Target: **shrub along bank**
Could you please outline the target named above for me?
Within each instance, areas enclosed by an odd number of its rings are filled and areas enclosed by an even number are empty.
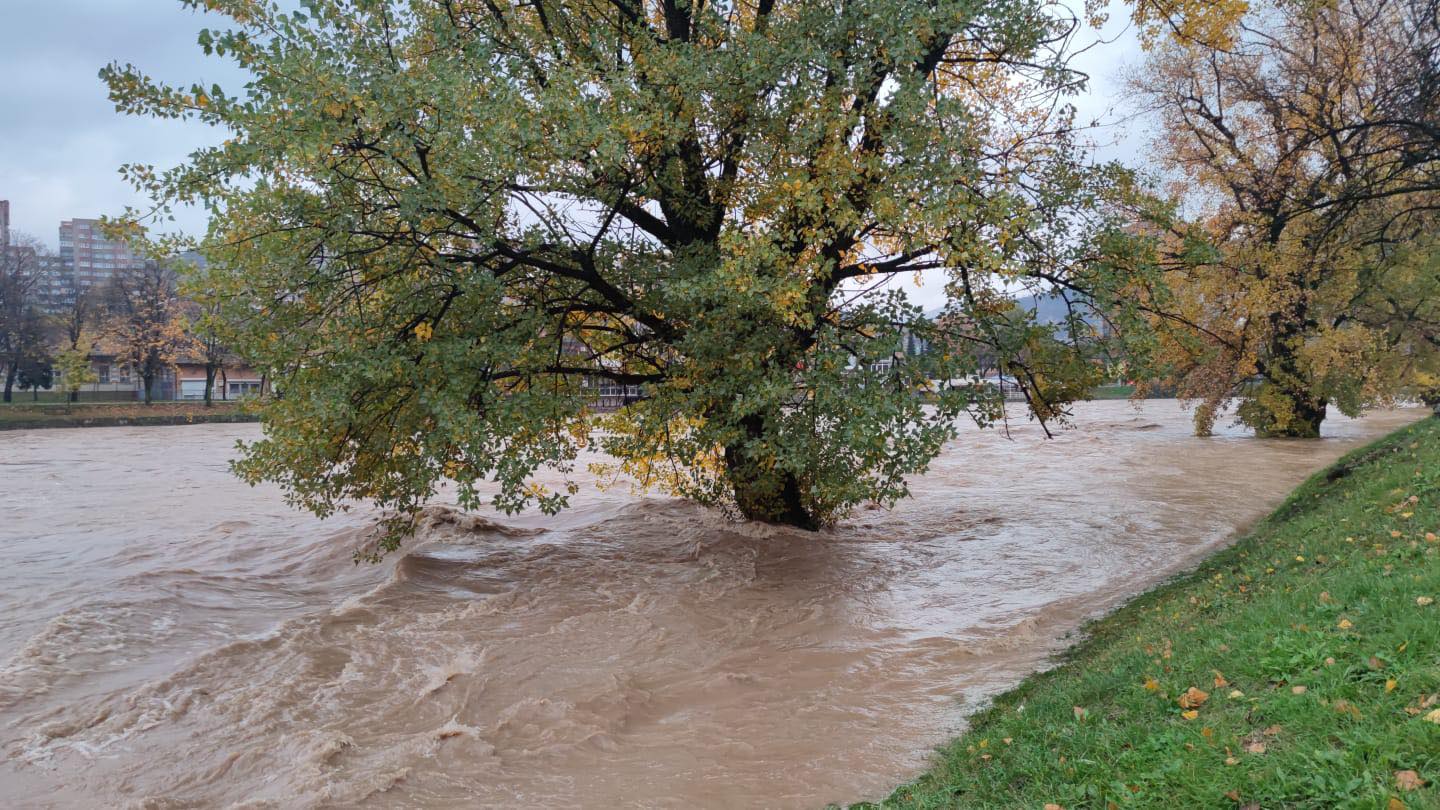
[[[1352,454],[1305,484],[1240,542],[1210,559],[1196,571],[1157,589],[1087,628],[1087,637],[1057,668],[1030,678],[975,717],[969,731],[942,750],[933,769],[877,806],[888,808],[1246,808],[1440,808],[1440,455],[1440,419],[1427,419]]]

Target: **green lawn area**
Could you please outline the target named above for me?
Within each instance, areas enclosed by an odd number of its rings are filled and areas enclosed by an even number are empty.
[[[255,417],[236,402],[217,402],[207,409],[202,402],[157,402],[148,406],[137,402],[53,403],[36,403],[18,398],[11,404],[0,403],[0,430],[12,429],[122,425],[158,425],[212,422],[252,421]]]
[[[1135,386],[1131,385],[1104,385],[1092,389],[1090,393],[1090,399],[1099,400],[1126,399],[1132,396],[1135,390]]]
[[[1087,638],[1054,670],[1033,676],[974,718],[970,730],[941,751],[933,770],[874,807],[897,808],[1259,808],[1440,808],[1440,538],[1440,419],[1428,419],[1353,454],[1308,482],[1237,545],[1216,555],[1196,571],[1157,589],[1087,628]]]

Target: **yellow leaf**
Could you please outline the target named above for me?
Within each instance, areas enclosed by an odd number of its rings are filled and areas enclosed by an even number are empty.
[[[1421,596],[1416,598],[1416,605],[1423,607],[1428,606],[1434,603],[1434,598],[1427,596]]]
[[[1430,712],[1424,716],[1424,720],[1434,723],[1440,724],[1440,709],[1437,709]]]
[[[1397,685],[1397,680],[1393,679],[1387,679],[1385,683],[1385,692],[1388,693],[1393,692]]]
[[[1188,710],[1181,713],[1182,717],[1187,720],[1195,720],[1198,716],[1198,710]]]
[[[1144,688],[1148,691],[1154,692],[1158,690],[1160,685],[1153,677],[1146,677],[1144,684]]]
[[[1231,699],[1238,699],[1244,697],[1244,693],[1237,689],[1238,690],[1233,690],[1227,695]]]
[[[1215,687],[1220,688],[1230,685],[1228,681],[1218,670],[1213,670],[1214,674],[1214,678],[1213,682]]]
[[[1346,618],[1342,618],[1338,623],[1337,626],[1339,629],[1346,630],[1353,628],[1353,623]]]
[[[1189,688],[1179,697],[1178,702],[1181,707],[1185,709],[1192,709],[1197,708],[1202,705],[1208,700],[1209,694],[1192,686]]]

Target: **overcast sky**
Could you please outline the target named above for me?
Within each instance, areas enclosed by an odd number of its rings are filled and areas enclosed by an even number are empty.
[[[196,44],[197,31],[224,23],[211,15],[188,11],[174,0],[0,0],[4,20],[0,27],[0,199],[11,200],[13,228],[30,233],[54,248],[61,219],[121,213],[127,205],[142,206],[146,203],[121,180],[116,170],[124,163],[151,163],[163,168],[180,163],[192,149],[224,140],[216,131],[198,124],[123,117],[116,114],[96,73],[109,62],[133,63],[154,77],[188,86],[195,81],[237,89],[245,80],[226,60],[205,57]],[[1138,58],[1134,39],[1117,18],[1103,35],[1119,40],[1089,51],[1076,64],[1092,76],[1091,93],[1078,101],[1084,118],[1103,116],[1114,105],[1118,70]],[[1125,157],[1140,144],[1132,129],[1119,124],[1096,133],[1097,139],[1109,143],[1121,137],[1123,146],[1106,148],[1105,154]],[[178,215],[178,227],[194,234],[204,230],[203,214],[194,211]]]

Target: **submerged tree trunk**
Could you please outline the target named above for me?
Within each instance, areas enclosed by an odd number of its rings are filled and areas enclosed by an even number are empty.
[[[777,470],[763,459],[753,456],[742,443],[725,447],[727,474],[738,510],[748,519],[769,523],[780,524],[812,531],[819,529],[819,522],[807,506],[800,482],[793,473]],[[745,419],[744,425],[751,439],[757,439],[763,435],[763,420],[758,416]]]
[[[1291,422],[1288,430],[1278,434],[1285,437],[1302,438],[1316,438],[1320,436],[1321,425],[1325,418],[1328,403],[1324,399],[1316,400],[1307,393],[1295,396],[1295,415]]]
[[[1282,388],[1271,383],[1272,390],[1266,396],[1272,399],[1285,400],[1278,409],[1273,402],[1265,408],[1264,421],[1253,422],[1258,436],[1276,438],[1319,438],[1328,403],[1325,399],[1316,397],[1308,391]]]
[[[1318,438],[1326,413],[1328,401],[1313,390],[1315,383],[1304,370],[1297,355],[1297,348],[1305,339],[1293,329],[1281,329],[1272,340],[1263,370],[1266,379],[1255,402],[1256,413],[1245,421],[1253,426],[1259,436],[1285,438]],[[1289,314],[1287,323],[1300,323],[1305,319],[1305,310],[1299,309]]]

